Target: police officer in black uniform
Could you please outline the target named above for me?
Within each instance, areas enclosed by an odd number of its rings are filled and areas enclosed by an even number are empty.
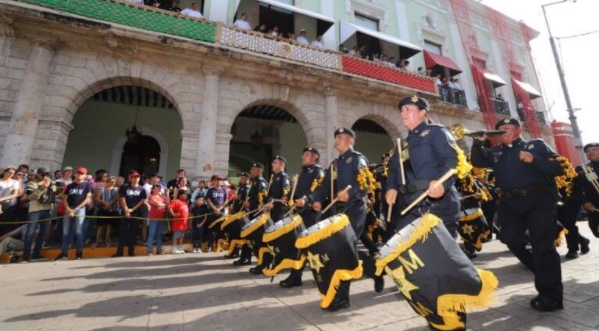
[[[271,165],[273,173],[272,181],[269,188],[264,208],[270,211],[271,221],[276,222],[283,219],[288,210],[288,197],[290,189],[290,181],[289,176],[286,174],[285,170],[287,162],[285,158],[279,155],[277,155],[273,160]]]
[[[320,156],[318,149],[311,147],[307,147],[303,149],[302,160],[302,170],[295,184],[295,189],[294,196],[292,197],[299,214],[302,218],[305,227],[308,228],[316,223],[320,218],[320,212],[311,208],[311,204],[315,201],[315,192],[322,182],[324,178],[324,172],[322,168],[318,163]],[[297,286],[302,286],[302,270],[298,270],[292,269],[289,277],[279,283],[282,288],[291,288]]]
[[[332,167],[336,175],[336,187],[334,187],[334,191],[339,202],[335,206],[336,209],[346,214],[355,233],[358,239],[364,232],[366,213],[367,190],[361,188],[357,179],[360,170],[368,169],[368,161],[365,156],[353,149],[355,138],[355,133],[350,129],[344,128],[340,128],[334,131],[335,143],[335,149],[339,152],[339,156],[325,172],[325,177],[316,194],[316,200],[313,204],[314,210],[322,210],[322,207],[331,192],[331,176],[335,177],[331,172]],[[341,281],[338,289],[335,298],[327,310],[333,312],[350,306],[349,297],[350,281]],[[375,276],[375,291],[381,293],[384,287],[384,281],[382,276]],[[369,260],[364,260],[365,264],[373,265],[375,261]],[[351,189],[345,193],[344,189],[349,185]]]
[[[248,195],[242,205],[245,210],[253,211],[260,207],[263,203],[265,198],[268,185],[266,181],[262,176],[264,165],[260,163],[254,163],[250,171],[251,178],[249,192],[248,190]],[[239,266],[242,265],[247,265],[251,264],[252,249],[248,245],[244,245],[241,250],[240,260],[234,261],[233,265]]]
[[[573,188],[575,199],[587,212],[589,226],[594,236],[599,238],[599,193],[593,184],[593,180],[599,183],[599,178],[596,177],[599,175],[599,143],[594,142],[585,145],[583,149],[589,162],[584,165],[575,168],[578,175],[574,180],[574,188]],[[587,169],[588,174],[583,170],[583,166]]]
[[[543,141],[539,139],[528,141],[521,139],[522,130],[520,122],[513,118],[505,118],[496,123],[495,129],[507,131],[500,137],[501,145],[490,148],[482,147],[486,136],[475,138],[472,148],[472,164],[477,167],[492,168],[496,179],[496,185],[501,191],[498,213],[498,221],[501,229],[498,237],[521,262],[535,274],[535,286],[540,295],[531,300],[531,306],[538,311],[552,311],[563,308],[563,287],[561,279],[561,270],[560,259],[554,243],[556,236],[557,226],[555,214],[558,195],[554,177],[565,173],[556,158],[560,157]],[[528,229],[532,251],[525,249],[526,239],[525,235]]]
[[[229,208],[229,216],[239,212],[243,211],[247,212],[248,210],[243,205],[247,198],[249,191],[250,186],[249,181],[250,183],[250,175],[246,172],[242,172],[239,176],[240,178],[235,199],[231,206]],[[239,257],[239,251],[235,251],[229,256],[224,257],[230,259]],[[237,237],[233,239],[238,239]]]
[[[403,125],[409,129],[407,141],[409,156],[409,160],[403,162],[406,184],[402,180],[397,147],[390,160],[385,198],[387,203],[398,205],[397,212],[393,214],[391,224],[395,226],[395,230],[400,230],[421,216],[420,210],[427,210],[441,219],[449,232],[454,238],[458,238],[458,216],[460,209],[460,202],[459,195],[455,186],[455,176],[446,181],[440,186],[433,190],[432,188],[436,181],[451,169],[456,168],[458,161],[456,150],[457,146],[451,133],[443,125],[430,124],[427,115],[430,107],[428,101],[416,96],[401,99],[398,105]],[[427,189],[431,189],[427,198],[402,218],[398,213],[410,204]],[[398,192],[401,193],[401,198],[398,202]]]

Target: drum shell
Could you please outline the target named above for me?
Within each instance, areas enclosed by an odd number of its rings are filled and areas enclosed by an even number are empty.
[[[243,217],[229,224],[225,227],[224,226],[223,230],[229,237],[229,239],[239,239],[242,237],[240,236],[242,227],[249,223],[251,220],[246,216]]]

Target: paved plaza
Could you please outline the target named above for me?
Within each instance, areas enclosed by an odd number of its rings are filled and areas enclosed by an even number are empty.
[[[214,253],[144,257],[87,259],[79,261],[46,262],[0,265],[0,331],[49,330],[88,330],[101,331],[167,330],[222,331],[245,330],[428,330],[422,318],[418,317],[396,291],[392,282],[387,279],[384,293],[378,294],[373,291],[373,282],[367,278],[352,284],[351,308],[335,313],[322,312],[319,307],[319,296],[309,273],[305,274],[303,288],[280,289],[277,283],[285,276],[276,276],[272,284],[268,278],[250,275],[247,267],[233,267],[229,261]],[[535,295],[532,275],[496,240],[485,245],[483,252],[474,261],[477,266],[493,271],[501,282],[496,301],[489,310],[473,312],[468,317],[468,328],[476,330],[599,330],[599,242],[592,241],[590,254],[562,264],[565,290],[565,310],[552,313],[541,313],[530,309],[529,302]],[[585,224],[580,223],[583,234],[591,236]],[[566,253],[565,243],[558,249],[562,256]]]

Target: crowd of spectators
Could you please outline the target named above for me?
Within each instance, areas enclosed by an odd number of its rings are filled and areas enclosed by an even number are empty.
[[[207,227],[206,215],[210,215],[210,203],[205,203],[205,196],[212,190],[211,196],[219,196],[228,201],[235,198],[236,187],[227,180],[215,175],[210,183],[202,181],[192,190],[184,169],[179,169],[175,178],[166,183],[158,173],[148,174],[144,177],[136,171],[131,171],[127,177],[112,176],[104,169],[97,170],[94,177],[83,167],[75,169],[69,166],[51,173],[45,166],[33,170],[24,164],[17,167],[7,165],[0,177],[0,254],[11,252],[11,262],[25,262],[45,260],[41,255],[41,249],[45,247],[61,248],[61,253],[54,260],[67,259],[69,250],[74,243],[76,260],[83,258],[84,247],[94,248],[116,246],[118,250],[113,257],[123,256],[127,247],[129,256],[135,255],[134,245],[145,245],[148,255],[163,254],[162,238],[172,238],[173,244],[170,253],[185,254],[182,244],[188,230],[193,230],[194,247],[193,252],[201,252],[202,245],[209,250],[214,249],[215,233]],[[22,251],[22,255],[16,255],[16,251]]]

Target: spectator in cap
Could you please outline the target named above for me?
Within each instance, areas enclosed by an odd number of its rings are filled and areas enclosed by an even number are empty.
[[[178,193],[178,197],[169,204],[168,203],[167,209],[168,213],[173,217],[172,225],[173,235],[173,245],[171,251],[172,254],[184,254],[185,252],[182,245],[185,233],[188,227],[189,209],[189,203],[188,199],[189,193],[186,188],[182,187]]]
[[[63,220],[62,243],[62,248],[61,252],[54,260],[64,260],[68,258],[68,251],[72,242],[76,239],[76,259],[79,260],[83,258],[83,253],[85,234],[85,226],[86,205],[90,202],[93,192],[93,188],[85,179],[87,172],[86,168],[81,167],[76,170],[75,180],[67,186],[63,200],[65,211]]]
[[[140,184],[140,179],[141,175],[136,171],[134,171],[129,174],[130,179],[130,183],[122,186],[119,190],[119,203],[121,207],[123,215],[119,223],[119,242],[116,254],[112,257],[119,257],[123,256],[124,247],[128,246],[128,256],[135,256],[134,248],[136,235],[138,230],[138,221],[146,216],[142,209],[145,205],[145,201],[147,197],[145,189]]]
[[[66,166],[63,170],[63,181],[67,186],[72,183],[73,177],[73,167],[69,166]]]
[[[24,240],[23,261],[28,262],[33,258],[34,260],[41,259],[40,252],[49,227],[49,221],[38,222],[50,218],[53,204],[57,192],[56,188],[51,179],[51,175],[47,167],[40,167],[34,174],[35,177],[27,183],[23,200],[29,201],[28,214],[28,225],[26,234]],[[33,236],[37,228],[39,223],[39,230],[32,258],[30,255]]]
[[[303,44],[309,45],[310,43],[306,36],[306,30],[301,28],[299,36],[296,39],[297,42]]]
[[[216,251],[216,247],[215,244],[218,244],[218,240],[223,236],[219,226],[216,226],[211,229],[209,228],[212,223],[224,215],[225,204],[228,198],[228,194],[226,189],[221,187],[220,184],[223,178],[218,175],[213,175],[211,178],[211,186],[207,191],[205,201],[208,207],[210,214],[204,224],[204,239],[207,243],[208,250],[212,250]]]

